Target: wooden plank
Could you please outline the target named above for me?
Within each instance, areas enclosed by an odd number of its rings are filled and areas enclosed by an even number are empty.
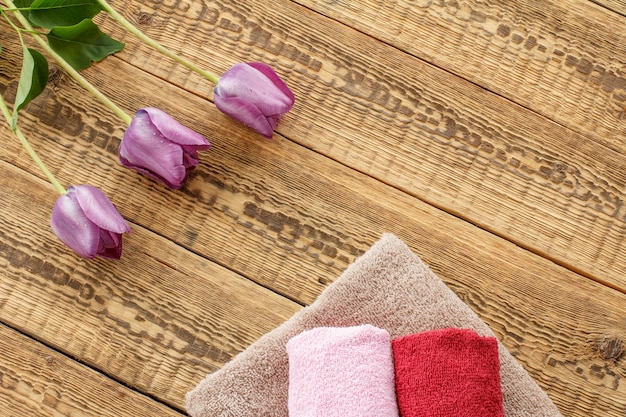
[[[626,17],[626,0],[590,0],[590,1],[615,12],[625,17]]]
[[[29,334],[95,368],[182,410],[184,405],[184,394],[209,372],[216,370],[255,340],[290,317],[300,306],[271,292],[136,225],[125,243],[124,256],[121,262],[80,260],[60,244],[49,229],[48,216],[55,197],[53,190],[2,161],[0,168],[4,190],[0,199],[0,255],[2,275],[0,282],[0,321]]]
[[[3,325],[0,325],[0,351],[2,355],[0,361],[0,403],[1,415],[9,417],[74,416],[78,417],[87,416],[109,417],[132,416],[159,416],[180,417],[184,415],[101,374]]]
[[[178,48],[205,67],[224,71],[235,60],[263,60],[274,64],[288,80],[298,96],[296,106],[279,127],[281,132],[293,140],[415,196],[580,273],[617,288],[626,288],[626,277],[613,271],[626,271],[626,254],[622,249],[626,241],[626,171],[626,155],[610,149],[454,75],[434,67],[345,26],[289,2],[255,2],[250,5],[214,3],[203,7],[182,1],[169,5],[124,7],[129,16],[153,16],[144,29],[155,38]],[[197,79],[129,38],[126,51],[119,54],[124,60],[203,96],[210,96],[211,84]],[[567,84],[548,84],[558,90],[575,91],[580,80],[568,75]],[[566,16],[572,19],[587,10],[577,2]],[[513,75],[504,77],[523,96],[543,96],[517,88]],[[585,36],[600,36],[607,23],[602,24]],[[456,65],[471,66],[471,61],[454,58]],[[442,28],[432,22],[414,28]],[[621,141],[624,133],[614,132],[611,137]],[[593,119],[599,124],[609,119],[605,116]],[[410,39],[422,38],[408,29]],[[567,65],[555,72],[567,75]],[[585,94],[576,104],[584,107]],[[128,97],[136,107],[142,102]],[[515,43],[505,44],[517,52]],[[530,86],[537,80],[523,81]],[[210,53],[202,52],[210,45]],[[619,25],[614,19],[607,22]]]
[[[597,141],[620,153],[626,153],[626,75],[624,71],[626,59],[626,18],[587,0],[511,1],[504,0],[449,2],[425,0],[414,2],[329,2],[317,0],[295,0],[301,4],[395,46],[400,49],[454,73]],[[625,3],[615,5],[625,14]]]
[[[30,330],[103,371],[139,387],[150,387],[157,397],[180,406],[183,392],[196,380],[297,308],[269,294],[204,260],[209,259],[303,303],[309,302],[385,230],[402,237],[492,328],[563,411],[572,416],[621,416],[626,405],[626,387],[619,379],[626,372],[623,359],[606,354],[605,339],[615,344],[626,340],[626,295],[587,279],[380,182],[278,136],[272,141],[250,136],[250,131],[219,116],[207,102],[112,59],[101,64],[88,74],[129,109],[147,100],[166,109],[211,138],[215,147],[201,157],[203,162],[183,189],[175,193],[118,166],[114,155],[120,132],[114,119],[71,83],[61,80],[56,90],[32,104],[23,118],[36,148],[46,150],[45,157],[63,182],[87,182],[101,186],[136,226],[126,245],[126,255],[120,264],[103,261],[88,262],[75,259],[43,227],[53,198],[45,191],[50,190],[18,170],[35,171],[12,141],[0,149],[3,195],[0,200],[6,254],[1,257],[6,266],[5,292],[10,291],[0,313],[0,320],[29,326]],[[100,74],[120,79],[111,91]],[[86,302],[80,295],[93,290],[97,294]],[[256,326],[248,321],[265,314]],[[197,109],[203,109],[206,117],[196,118]],[[148,94],[158,84],[159,96]],[[159,233],[163,238],[144,230],[141,225]],[[260,303],[252,311],[248,303]]]

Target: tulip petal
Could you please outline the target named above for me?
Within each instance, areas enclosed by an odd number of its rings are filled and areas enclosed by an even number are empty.
[[[115,259],[120,259],[122,252],[122,242],[121,235],[111,232],[105,230],[101,230],[100,237],[100,243],[98,251],[98,255],[106,258]]]
[[[182,146],[183,152],[183,164],[187,170],[193,169],[197,166],[198,162],[198,155],[196,150],[194,146]]]
[[[225,97],[237,97],[252,103],[257,106],[264,115],[278,115],[283,114],[289,111],[293,105],[293,94],[287,94],[280,88],[275,85],[272,79],[268,78],[264,73],[249,65],[240,63],[234,66],[222,75],[216,88],[216,94]]]
[[[69,190],[68,193],[63,195],[57,199],[52,211],[51,222],[51,226],[54,232],[61,241],[80,255],[87,258],[93,258],[97,253],[99,241],[100,228],[85,216],[79,204]]]
[[[172,142],[155,129],[147,112],[140,110],[135,117],[126,131],[118,150],[120,161],[123,165],[134,169],[165,183],[172,188],[179,188],[186,178],[187,172],[183,164],[183,151],[180,145]]]
[[[101,229],[99,245],[99,252],[105,250],[105,248],[116,246],[119,242],[118,234],[109,231],[104,229]]]
[[[132,169],[166,185],[172,189],[176,189],[180,188],[186,179],[186,173],[182,178],[182,179],[176,182],[171,182],[165,178],[159,175],[152,171],[143,168],[132,163],[127,159],[120,153],[119,155],[119,159],[122,165]],[[180,167],[176,167],[176,176],[179,176]]]
[[[267,138],[273,137],[273,131],[276,126],[278,119],[274,118],[268,119],[255,105],[250,103],[244,99],[237,97],[224,97],[215,95],[214,102],[217,108],[225,114],[232,117],[255,130]]]
[[[81,185],[73,187],[76,199],[85,216],[92,222],[101,228],[114,233],[130,233],[130,228],[128,224],[117,210],[113,204],[102,191],[97,188],[87,185]]]
[[[146,112],[152,123],[161,133],[165,137],[171,141],[180,145],[193,145],[199,150],[208,150],[210,147],[210,143],[204,136],[181,124],[168,114],[160,109],[149,107],[138,110],[141,112]]]
[[[268,78],[278,88],[288,97],[292,105],[295,101],[295,97],[292,91],[288,87],[284,81],[277,75],[273,68],[266,64],[261,62],[249,62],[248,65],[254,68],[260,72]]]

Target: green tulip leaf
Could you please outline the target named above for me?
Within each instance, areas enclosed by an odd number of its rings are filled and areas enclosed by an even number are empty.
[[[29,19],[29,12],[28,7],[29,9],[31,5],[33,1],[34,0],[14,0],[14,5],[19,9],[25,9],[19,11],[23,14],[26,19]]]
[[[85,19],[90,19],[99,13],[102,9],[97,0],[34,0],[30,7],[29,19],[35,25],[45,28],[50,29],[56,26],[72,26],[79,23]]]
[[[48,63],[45,57],[39,51],[24,47],[23,50],[23,62],[15,102],[12,124],[12,128],[15,129],[17,125],[17,119],[18,111],[25,107],[28,103],[40,94],[45,88],[48,78]]]
[[[109,55],[119,51],[124,47],[124,44],[117,41],[100,31],[97,25],[89,19],[86,19],[81,22],[72,26],[59,26],[55,27],[46,35],[51,48],[60,55],[75,69],[79,71],[90,66],[93,61],[100,61]]]

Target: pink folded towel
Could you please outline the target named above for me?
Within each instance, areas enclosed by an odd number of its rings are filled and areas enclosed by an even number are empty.
[[[398,417],[398,412],[395,393],[394,372],[390,337],[387,331],[367,324],[353,327],[321,327],[303,332],[289,340],[286,346],[289,364],[288,408],[290,417]]]

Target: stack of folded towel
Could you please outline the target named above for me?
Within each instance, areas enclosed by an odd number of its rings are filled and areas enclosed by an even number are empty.
[[[387,234],[353,264],[309,306],[304,308],[283,324],[262,337],[219,370],[206,376],[187,396],[187,412],[194,417],[284,417],[288,415],[289,400],[294,408],[299,406],[298,391],[308,395],[313,391],[299,391],[304,382],[296,383],[295,376],[308,372],[296,369],[298,362],[314,369],[315,363],[307,363],[298,358],[297,339],[291,346],[291,359],[285,346],[289,341],[304,332],[320,327],[334,327],[345,328],[367,324],[386,330],[391,337],[392,357],[395,367],[395,387],[399,412],[404,416],[423,415],[419,409],[411,415],[411,407],[418,408],[425,403],[434,408],[438,404],[455,416],[464,415],[455,412],[453,407],[463,407],[466,402],[457,393],[483,393],[478,405],[500,401],[495,394],[498,378],[506,417],[563,417],[547,395],[500,342],[497,346],[501,374],[490,376],[496,364],[492,338],[481,338],[477,344],[467,343],[465,337],[474,341],[475,335],[468,330],[458,332],[458,339],[453,338],[454,330],[441,330],[446,337],[437,341],[437,329],[472,329],[482,336],[494,336],[487,325],[396,236]],[[319,394],[338,389],[344,390],[345,397],[361,398],[362,394],[351,395],[349,388],[333,381],[316,382]],[[421,357],[424,350],[430,351],[432,356],[421,363],[410,361],[411,355]],[[429,394],[422,385],[436,381],[446,388],[435,388]],[[309,355],[309,360],[332,360],[330,356],[315,353]],[[368,394],[389,392],[389,389],[368,387]],[[353,379],[371,378],[371,374],[359,373]],[[433,364],[432,355],[448,365]],[[466,362],[456,363],[449,358],[466,358]],[[480,381],[492,381],[483,386],[484,392],[479,390]],[[477,410],[475,416],[492,416]],[[368,359],[372,367],[377,359],[373,356]],[[361,405],[355,399],[348,407]],[[464,347],[468,349],[460,352],[451,349]],[[385,395],[380,404],[388,404]],[[295,378],[288,380],[291,371]]]
[[[367,324],[353,327],[321,327],[305,331],[290,339],[286,346],[289,360],[289,378],[288,405],[290,417],[311,417],[316,416],[341,417],[453,417],[505,417],[500,382],[500,369],[497,340],[493,337],[479,336],[474,330],[449,328],[408,335],[391,340],[388,331]]]

